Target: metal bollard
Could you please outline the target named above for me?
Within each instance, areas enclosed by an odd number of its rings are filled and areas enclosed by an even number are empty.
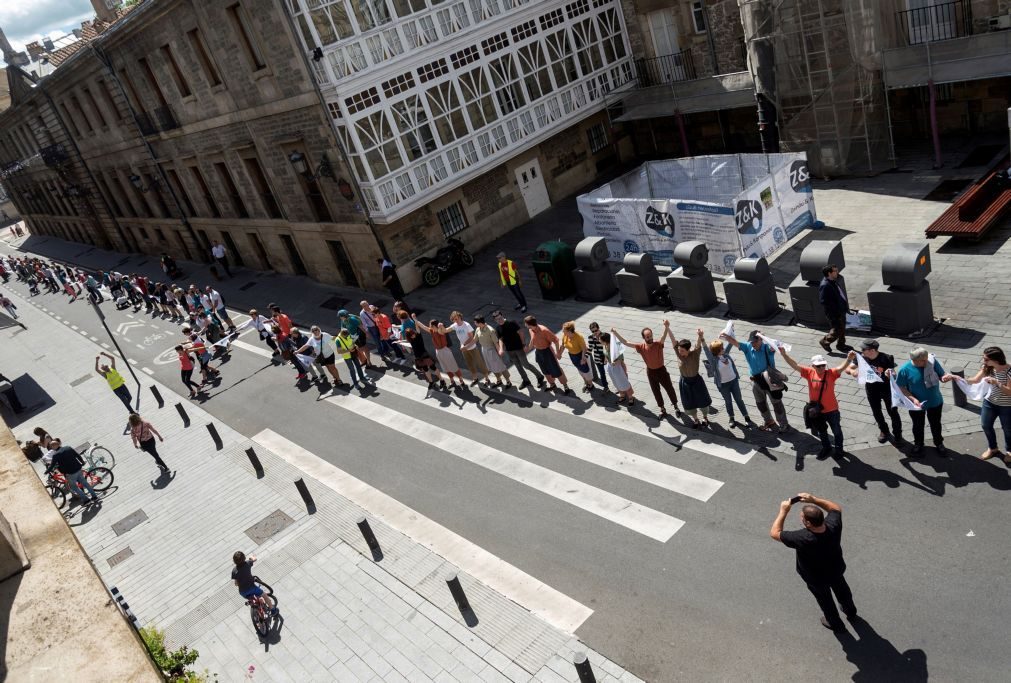
[[[380,550],[380,545],[365,516],[361,516],[356,522],[369,548],[373,551]]]
[[[586,655],[585,652],[576,652],[573,656],[573,663],[579,678],[580,683],[596,683],[596,679]]]
[[[182,420],[185,428],[190,426],[190,419],[181,403],[177,403],[175,406]]]
[[[264,470],[260,461],[253,448],[251,447],[246,450],[247,456],[258,478],[262,478],[264,475]]]
[[[140,628],[137,620],[129,606],[116,586],[113,586],[109,588],[111,594],[119,606],[124,615],[130,622],[132,626],[136,629]]]
[[[453,572],[446,576],[446,581],[450,591],[458,607],[461,612],[471,610],[468,600],[460,582],[457,573]]]
[[[300,478],[294,482],[306,506],[308,514],[312,514],[316,511],[316,507],[309,491],[303,479]]]
[[[164,400],[156,386],[152,385],[151,384],[150,389],[154,397],[158,404],[158,409],[163,408],[165,404]]]
[[[221,450],[223,447],[223,442],[215,427],[213,423],[208,423],[206,426],[209,433],[216,446],[216,450]]]
[[[951,382],[951,385],[953,397],[953,402],[956,407],[964,408],[969,404],[965,393],[959,386],[957,382]],[[960,370],[956,371],[952,371],[950,374],[964,378],[965,374],[964,370]]]

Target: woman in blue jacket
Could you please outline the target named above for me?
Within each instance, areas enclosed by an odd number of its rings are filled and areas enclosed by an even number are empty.
[[[746,425],[750,425],[752,421],[744,404],[740,387],[740,376],[733,360],[730,356],[732,349],[725,346],[721,340],[715,340],[708,344],[703,343],[702,347],[706,356],[706,367],[708,376],[712,378],[719,392],[723,396],[730,421],[731,427],[742,426],[735,419],[733,401],[736,401]]]

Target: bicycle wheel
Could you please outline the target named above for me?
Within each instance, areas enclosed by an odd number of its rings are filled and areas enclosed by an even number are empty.
[[[254,604],[251,608],[251,617],[253,624],[255,630],[260,637],[265,637],[269,631],[269,626],[270,618],[268,613],[263,612],[259,606]]]
[[[114,480],[114,476],[111,470],[105,467],[94,467],[88,471],[86,477],[88,482],[95,491],[105,491],[110,487]]]
[[[89,451],[88,458],[93,468],[96,467],[105,467],[110,469],[115,466],[115,457],[109,450],[101,446],[95,446]]]
[[[50,485],[46,487],[51,498],[58,509],[62,510],[66,504],[66,494],[62,487],[55,485]]]

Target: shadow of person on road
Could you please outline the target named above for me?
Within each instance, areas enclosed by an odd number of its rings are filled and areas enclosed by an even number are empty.
[[[862,461],[850,452],[844,452],[844,454],[834,458],[836,465],[833,469],[834,476],[842,477],[866,490],[868,482],[879,481],[889,488],[898,488],[902,483],[936,496],[942,495],[938,491],[917,481],[910,480],[892,471],[875,467]]]
[[[152,489],[158,490],[166,488],[174,479],[176,476],[176,471],[172,470],[171,472],[162,470],[157,478],[149,482]]]
[[[851,677],[856,683],[886,681],[893,683],[925,683],[928,679],[927,657],[923,650],[911,649],[900,653],[894,645],[875,631],[867,621],[859,617],[855,617],[850,622],[859,639],[855,638],[847,631],[836,632],[835,636],[842,646],[847,658],[858,670]]]

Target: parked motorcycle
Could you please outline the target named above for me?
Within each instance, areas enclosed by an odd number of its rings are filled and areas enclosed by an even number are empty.
[[[423,256],[415,260],[414,265],[421,270],[424,284],[430,287],[436,287],[440,282],[443,275],[472,266],[475,262],[472,254],[464,248],[462,241],[453,237],[446,238],[447,245],[439,248],[434,257]]]

